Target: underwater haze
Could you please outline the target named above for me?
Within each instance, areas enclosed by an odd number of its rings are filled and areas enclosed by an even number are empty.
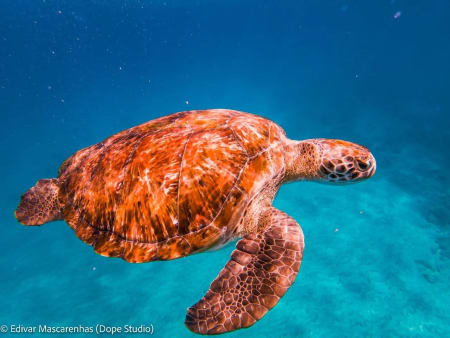
[[[0,325],[47,326],[96,326],[153,325],[153,337],[195,337],[184,325],[186,308],[198,302],[229,258],[234,244],[214,252],[194,255],[172,261],[132,264],[117,258],[101,257],[79,239],[63,220],[38,227],[24,227],[13,216],[21,195],[41,178],[56,177],[60,164],[73,153],[127,128],[181,110],[228,108],[259,114],[281,124],[290,139],[339,138],[368,146],[378,162],[375,177],[358,184],[339,186],[300,182],[282,186],[273,204],[296,219],[303,229],[306,244],[300,274],[278,305],[252,327],[230,333],[225,337],[450,337],[450,155],[450,3],[446,0],[336,0],[332,1],[158,0],[2,0],[0,4],[0,59],[1,167],[2,186],[0,216]]]

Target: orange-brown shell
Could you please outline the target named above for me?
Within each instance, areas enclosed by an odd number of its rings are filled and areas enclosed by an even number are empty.
[[[283,130],[273,122],[258,116],[230,110],[205,110],[201,111],[182,112],[159,118],[116,134],[97,144],[78,151],[62,164],[59,174],[60,189],[59,198],[64,208],[64,217],[80,239],[93,246],[96,252],[106,256],[121,257],[130,262],[142,262],[160,259],[172,259],[203,250],[227,241],[235,232],[245,210],[252,198],[284,170],[283,147],[285,138]]]

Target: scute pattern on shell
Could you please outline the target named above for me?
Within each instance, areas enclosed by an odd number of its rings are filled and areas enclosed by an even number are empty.
[[[283,153],[284,131],[271,121],[255,115],[229,110],[216,110],[181,112],[154,120],[116,134],[97,144],[79,151],[64,162],[59,171],[61,186],[59,198],[64,206],[64,217],[80,239],[93,246],[96,252],[106,256],[121,257],[130,262],[142,262],[160,259],[172,259],[207,249],[229,239],[250,200],[269,180],[278,175],[284,167]]]

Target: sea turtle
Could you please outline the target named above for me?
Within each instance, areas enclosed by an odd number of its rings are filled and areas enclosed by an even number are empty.
[[[259,116],[232,110],[214,109],[182,112],[159,118],[116,134],[97,144],[80,150],[63,162],[56,178],[42,179],[22,196],[15,214],[18,221],[25,225],[41,225],[47,222],[64,219],[80,239],[92,246],[97,253],[110,257],[119,257],[134,263],[173,259],[219,247],[234,239],[239,238],[230,260],[212,283],[208,292],[199,302],[188,309],[185,324],[192,331],[203,334],[217,334],[251,326],[273,308],[292,284],[300,268],[304,246],[303,231],[293,218],[272,206],[272,202],[281,184],[301,180],[341,183],[360,181],[373,175],[376,167],[375,159],[367,148],[350,142],[329,139],[289,140],[280,126],[269,120]]]

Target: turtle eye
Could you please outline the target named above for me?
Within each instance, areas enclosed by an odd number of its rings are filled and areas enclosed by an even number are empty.
[[[367,163],[360,160],[357,160],[358,167],[362,170],[364,171],[369,169],[370,168],[372,164],[370,160],[368,161],[367,162]]]

